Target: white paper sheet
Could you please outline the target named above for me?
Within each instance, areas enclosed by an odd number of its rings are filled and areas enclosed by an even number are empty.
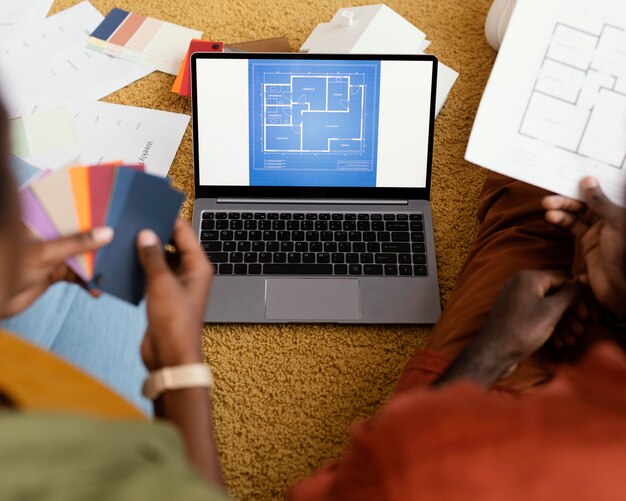
[[[301,52],[318,53],[373,54],[421,54],[430,44],[425,34],[387,6],[380,4],[340,9],[329,23],[320,23],[314,30],[301,47]],[[439,61],[435,114],[438,115],[446,101],[459,73]],[[342,12],[352,12],[352,24],[345,27],[342,23]]]
[[[89,2],[84,1],[43,21],[0,44],[0,71],[4,97],[12,117],[32,113],[42,106],[61,105],[71,100],[79,99],[94,100],[99,99],[149,74],[154,70],[141,65],[94,52],[85,47],[89,35],[104,18]]]
[[[21,157],[26,157],[58,150],[67,149],[77,144],[77,136],[73,120],[68,106],[60,106],[10,120],[11,146],[14,154]]]
[[[77,144],[71,147],[62,149],[57,148],[40,154],[23,157],[29,163],[40,168],[56,169],[75,163],[91,165],[119,160],[129,164],[145,164],[146,172],[161,176],[167,175],[190,119],[187,115],[143,108],[119,105],[96,101],[86,101],[67,104],[69,109],[78,138]]]
[[[580,198],[579,182],[586,175],[597,176],[610,199],[626,206],[626,3],[622,0],[518,0],[517,4],[478,111],[466,154],[466,159],[481,166],[570,197]]]
[[[23,0],[19,1],[11,0],[4,0],[0,5],[0,42],[4,39],[26,28],[33,23],[37,23],[46,17],[54,1],[55,0]]]
[[[339,9],[331,21],[327,23],[320,23],[314,30],[301,47],[301,51],[321,53],[365,53],[375,49],[374,53],[383,54],[393,54],[400,47],[407,53],[419,53],[423,46],[426,35],[420,30],[390,8],[383,4],[377,4]],[[352,17],[350,24],[345,25],[345,13]]]

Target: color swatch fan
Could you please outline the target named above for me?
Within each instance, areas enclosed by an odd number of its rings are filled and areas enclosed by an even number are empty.
[[[135,243],[136,236],[141,229],[148,228],[156,232],[163,243],[168,241],[183,198],[182,194],[172,189],[166,179],[144,173],[141,166],[123,166],[116,164],[91,166],[75,166],[52,172],[44,172],[20,191],[23,221],[40,239],[49,240],[86,231],[99,226],[111,226],[116,234],[110,244],[96,252],[87,253],[68,260],[67,264],[91,288],[98,289],[135,304],[143,297],[145,286],[145,277],[137,257]]]

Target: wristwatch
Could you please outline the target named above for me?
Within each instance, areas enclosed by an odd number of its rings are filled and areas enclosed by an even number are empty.
[[[151,400],[155,400],[163,393],[167,391],[173,390],[204,387],[210,390],[213,386],[214,381],[211,370],[206,364],[198,363],[163,368],[149,373],[149,374],[143,385],[143,392],[144,396]]]

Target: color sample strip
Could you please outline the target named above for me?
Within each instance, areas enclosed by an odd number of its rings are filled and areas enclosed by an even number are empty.
[[[118,178],[110,208],[117,213],[111,217],[110,223],[115,229],[115,237],[112,243],[103,248],[99,253],[92,286],[135,304],[139,303],[145,292],[145,275],[136,254],[136,236],[141,229],[148,228],[156,233],[161,242],[168,242],[184,196],[170,187],[167,180],[122,167],[118,169]]]
[[[10,132],[11,150],[13,154],[19,157],[26,157],[31,155],[26,128],[22,117],[10,120]]]
[[[145,21],[132,37],[126,44],[126,48],[139,52],[142,52],[145,48],[156,35],[164,24],[163,21],[153,18],[147,18]]]
[[[25,157],[36,155],[73,147],[78,142],[78,138],[72,117],[67,106],[63,106],[27,115],[10,121],[13,153],[18,156]]]
[[[20,204],[22,221],[28,226],[30,230],[42,239],[55,239],[60,235],[50,220],[46,213],[39,204],[36,198],[30,189],[25,188],[19,191]]]
[[[116,45],[125,46],[131,38],[146,20],[146,17],[137,14],[131,13],[119,27],[115,33],[109,38],[108,42]]]
[[[113,180],[107,206],[106,215],[104,224],[112,228],[116,227],[123,212],[124,207],[133,182],[136,171],[122,167],[115,168]],[[103,251],[97,253],[95,264],[95,271],[99,270],[103,256]]]
[[[129,15],[129,12],[114,7],[111,11],[91,35],[93,37],[102,40],[108,40],[111,36]]]
[[[60,235],[71,235],[80,232],[80,228],[77,215],[75,209],[74,198],[69,175],[66,169],[62,169],[39,179],[29,186],[51,221]],[[88,275],[87,270],[86,261],[83,256],[78,256],[77,260],[83,271],[83,275]]]
[[[97,52],[101,53],[105,53],[107,46],[107,42],[93,37],[90,37],[87,44],[88,48]]]
[[[72,147],[78,142],[78,139],[72,118],[68,106],[61,107],[35,113],[23,117],[26,130],[31,148],[31,154],[40,154]]]
[[[20,190],[20,199],[22,219],[35,235],[45,240],[51,240],[105,224],[111,226],[115,232],[113,242],[98,251],[97,256],[92,253],[74,257],[67,260],[68,266],[90,286],[111,294],[137,305],[145,293],[145,276],[136,254],[136,235],[143,228],[151,228],[163,242],[168,241],[178,212],[185,196],[171,188],[167,179],[145,174],[142,165],[121,165],[117,163],[98,166],[80,166],[67,168],[41,175],[30,185]]]
[[[117,9],[113,9],[88,40],[87,45],[91,49],[124,59],[149,66],[172,75],[176,75],[188,49],[190,41],[201,36],[201,32],[171,23],[149,18]]]
[[[94,166],[89,169],[89,189],[91,193],[90,204],[91,219],[94,226],[101,226],[105,224],[108,208],[114,182],[116,171],[115,166]]]
[[[69,172],[76,210],[77,211],[79,226],[81,231],[88,231],[91,227],[91,209],[88,176],[89,167],[74,167],[69,169]]]
[[[58,238],[59,234],[46,213],[30,189],[24,187],[19,193],[22,220],[31,231],[37,236],[43,240],[50,240]],[[86,281],[90,279],[85,273],[75,258],[69,258],[66,262],[71,269],[82,279]]]
[[[91,209],[89,185],[88,173],[89,167],[75,167],[69,169],[69,173],[74,200],[75,208],[78,219],[79,227],[81,232],[89,231],[92,227],[91,214]],[[86,270],[89,276],[93,276],[94,258],[94,254],[90,252],[84,254],[86,267]]]
[[[148,58],[158,63],[157,69],[173,75],[177,74],[180,64],[184,59],[192,39],[201,37],[201,32],[170,23],[165,23],[143,52]]]

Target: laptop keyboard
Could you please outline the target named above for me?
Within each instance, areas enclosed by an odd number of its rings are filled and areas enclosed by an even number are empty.
[[[203,211],[200,232],[200,242],[218,275],[331,275],[424,276],[428,274],[423,219],[423,215],[419,213],[309,212],[237,212]]]

